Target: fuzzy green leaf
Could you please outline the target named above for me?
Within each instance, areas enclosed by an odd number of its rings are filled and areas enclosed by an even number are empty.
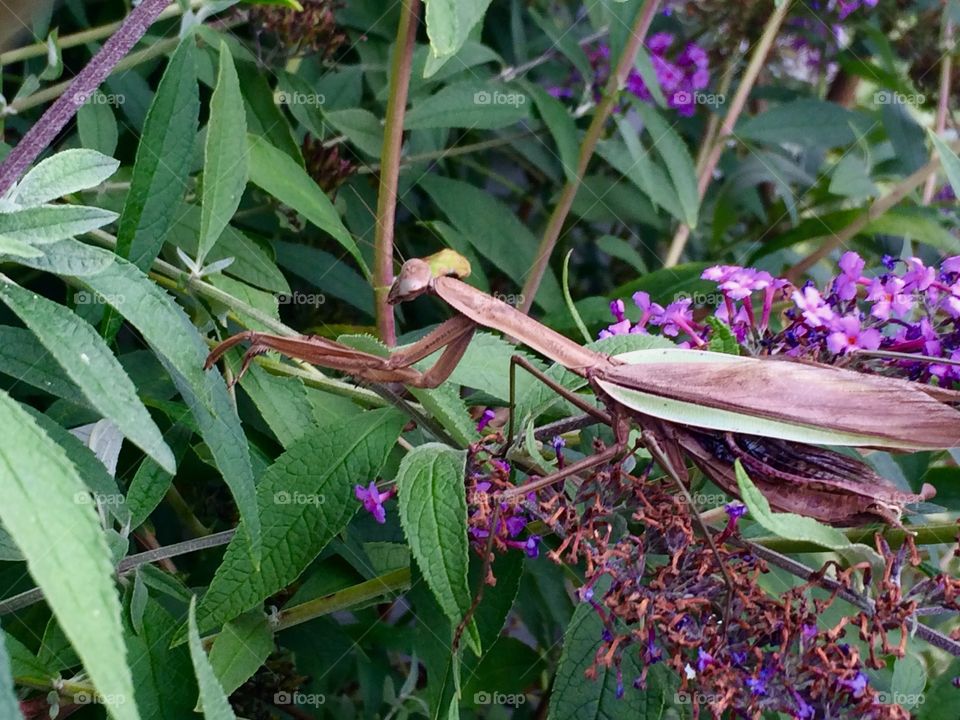
[[[189,642],[190,652],[199,688],[199,700],[198,705],[202,705],[204,716],[210,720],[236,720],[232,709],[223,688],[219,683],[204,649],[198,632],[196,617],[196,597],[191,599],[189,610]]]
[[[14,193],[14,201],[25,207],[37,206],[76,192],[96,187],[114,174],[120,165],[119,161],[93,150],[77,149],[69,149],[56,154],[44,160],[26,174],[17,186]]]

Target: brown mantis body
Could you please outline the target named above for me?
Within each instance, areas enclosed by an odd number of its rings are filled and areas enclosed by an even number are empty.
[[[625,451],[630,420],[642,426],[644,443],[662,467],[681,482],[688,480],[684,455],[727,491],[737,495],[733,464],[738,458],[775,508],[799,513],[838,525],[859,524],[877,517],[896,523],[903,505],[930,498],[934,489],[927,485],[919,496],[905,493],[860,461],[798,441],[813,436],[818,443],[899,449],[939,449],[960,443],[960,413],[942,401],[955,396],[949,391],[900,380],[812,364],[697,353],[704,362],[677,362],[672,352],[682,352],[684,361],[693,359],[692,351],[645,352],[639,365],[632,362],[632,353],[612,357],[580,346],[501,301],[437,270],[425,259],[406,262],[388,297],[393,304],[428,293],[437,295],[459,313],[419,341],[384,358],[315,337],[291,338],[251,332],[241,333],[221,343],[208,357],[208,368],[227,350],[243,341],[250,341],[243,368],[259,353],[272,350],[372,382],[399,382],[416,387],[436,387],[452,373],[479,325],[501,331],[586,379],[606,408],[606,413],[544,377],[547,383],[581,409],[614,428],[616,447],[568,467],[562,474],[535,483],[541,485],[611,459]],[[422,373],[411,365],[443,348],[443,353],[430,369]]]

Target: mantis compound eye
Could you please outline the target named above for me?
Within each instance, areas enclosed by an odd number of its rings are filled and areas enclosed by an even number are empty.
[[[388,294],[387,301],[391,305],[410,300],[428,292],[433,275],[430,265],[422,259],[411,259],[404,263]]]

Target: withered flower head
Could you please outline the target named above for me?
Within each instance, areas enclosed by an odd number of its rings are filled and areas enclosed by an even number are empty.
[[[333,60],[347,40],[347,36],[337,26],[334,13],[335,3],[330,0],[302,0],[303,11],[277,6],[258,5],[250,10],[250,21],[254,26],[275,36],[280,44],[292,54],[305,53],[318,54],[322,60]]]

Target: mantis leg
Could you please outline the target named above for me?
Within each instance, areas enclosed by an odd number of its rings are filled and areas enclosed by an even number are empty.
[[[516,369],[518,365],[576,407],[591,416],[598,419],[601,423],[613,426],[613,421],[609,414],[582,399],[581,397],[561,385],[541,371],[520,355],[513,355],[511,359],[510,376],[510,414],[508,423],[507,448],[513,440],[514,428],[516,377]]]
[[[501,497],[505,502],[553,484],[574,475],[610,461],[625,452],[626,445],[618,442],[599,453],[589,456],[567,466],[564,469],[550,475],[503,492]]]

